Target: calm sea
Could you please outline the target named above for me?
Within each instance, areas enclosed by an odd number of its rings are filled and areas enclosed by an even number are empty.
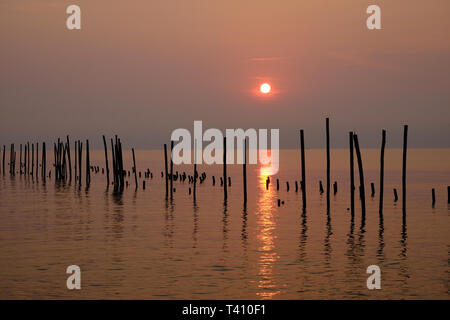
[[[295,180],[300,181],[300,156],[298,150],[281,150],[280,171],[271,178],[270,189],[266,190],[265,180],[271,169],[257,165],[248,165],[248,204],[243,206],[242,165],[229,165],[228,170],[232,184],[228,191],[228,200],[225,204],[219,179],[223,166],[198,166],[199,173],[206,172],[207,179],[198,186],[196,203],[188,192],[189,182],[174,181],[173,200],[165,200],[162,150],[136,150],[137,170],[143,172],[136,191],[133,176],[127,177],[130,186],[121,194],[113,194],[113,188],[106,189],[106,175],[92,173],[90,189],[71,183],[55,185],[53,177],[44,183],[39,179],[17,175],[0,177],[0,299],[114,299],[335,299],[346,298],[369,299],[449,299],[450,260],[449,207],[447,200],[447,187],[450,183],[450,149],[408,149],[406,226],[402,222],[401,193],[401,150],[386,149],[384,222],[380,224],[378,212],[379,164],[379,151],[368,149],[362,152],[365,173],[367,206],[366,223],[361,227],[360,197],[356,196],[356,213],[354,221],[350,220],[348,150],[335,149],[331,153],[331,185],[337,180],[338,191],[335,196],[331,191],[331,211],[326,212],[326,196],[319,193],[319,180],[326,186],[325,150],[306,150],[307,210],[303,213],[301,192],[295,192]],[[77,264],[81,269],[81,290],[68,290],[66,286],[66,267]],[[381,290],[368,290],[366,286],[366,268],[374,264],[381,268]],[[91,164],[104,167],[104,152],[100,150],[91,152]],[[146,190],[141,187],[147,167],[153,172],[153,179],[146,179]],[[175,166],[173,171],[193,173],[193,166]],[[131,152],[127,150],[124,155],[127,170],[131,170]],[[431,202],[431,188],[436,188],[436,203],[433,209]],[[375,197],[370,196],[370,182],[375,182]],[[399,191],[399,201],[394,203],[393,188]],[[276,178],[280,179],[280,191],[276,190]],[[212,186],[212,175],[216,176],[216,185]],[[278,208],[278,198],[285,203]],[[360,180],[356,171],[356,186]],[[287,192],[286,180],[291,184]]]

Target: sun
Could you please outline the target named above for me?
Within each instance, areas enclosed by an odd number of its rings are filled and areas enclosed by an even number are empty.
[[[271,92],[271,88],[270,84],[266,83],[262,83],[264,84],[261,84],[260,88],[260,92],[264,94],[267,94]]]

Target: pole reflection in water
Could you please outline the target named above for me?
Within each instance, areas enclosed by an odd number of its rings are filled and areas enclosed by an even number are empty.
[[[228,205],[226,199],[223,204],[223,216],[222,220],[223,224],[223,231],[222,229],[223,235],[223,252],[228,252]]]
[[[257,236],[259,257],[257,262],[258,266],[258,274],[260,278],[258,282],[258,287],[257,296],[263,299],[271,299],[280,293],[279,288],[274,279],[274,264],[279,258],[275,245],[275,238],[276,222],[274,217],[276,197],[272,187],[266,190],[266,180],[268,176],[272,172],[270,167],[261,167],[259,177],[259,196],[256,216],[257,214]]]

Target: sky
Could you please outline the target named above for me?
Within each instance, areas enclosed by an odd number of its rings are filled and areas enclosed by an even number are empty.
[[[101,135],[119,135],[127,146],[141,148],[159,148],[170,140],[171,132],[179,127],[193,131],[193,120],[203,120],[203,128],[273,128],[280,129],[280,143],[282,148],[297,148],[299,143],[298,129],[305,129],[305,144],[310,148],[325,147],[325,118],[330,117],[332,148],[347,148],[349,131],[357,131],[361,147],[379,147],[382,129],[387,129],[387,147],[401,147],[403,124],[409,124],[409,147],[450,147],[450,4],[448,0],[345,1],[329,0],[213,0],[133,0],[123,1],[101,0],[1,0],[0,5],[0,144],[19,143],[27,141],[50,141],[68,134],[74,139],[90,139],[95,147],[102,147]],[[381,7],[381,30],[368,30],[366,7],[375,3]],[[71,3],[81,7],[81,30],[68,30],[66,9]],[[274,90],[268,97],[257,93],[258,86],[268,81]]]

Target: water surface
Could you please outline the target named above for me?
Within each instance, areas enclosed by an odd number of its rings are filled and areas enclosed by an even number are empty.
[[[164,163],[161,150],[136,150],[137,167],[142,173],[137,191],[134,186],[134,176],[126,177],[131,185],[120,194],[115,194],[110,186],[107,190],[105,174],[93,174],[90,189],[75,183],[55,184],[53,177],[44,183],[39,179],[22,176],[0,176],[0,299],[54,299],[58,298],[109,299],[335,299],[347,298],[368,299],[449,299],[449,206],[447,202],[447,187],[450,183],[450,149],[413,149],[408,151],[407,192],[407,221],[403,225],[401,202],[401,150],[386,150],[384,223],[380,223],[378,211],[379,150],[363,150],[367,204],[366,222],[362,225],[358,196],[355,220],[351,220],[349,210],[349,191],[348,150],[332,150],[331,182],[338,181],[338,193],[331,196],[331,210],[327,215],[325,194],[319,195],[319,180],[326,181],[324,150],[307,150],[307,211],[301,209],[301,192],[295,192],[295,180],[300,181],[300,156],[298,150],[281,150],[280,171],[273,179],[268,191],[265,185],[268,169],[257,165],[248,165],[248,203],[244,207],[242,193],[242,166],[236,165],[227,167],[232,183],[225,203],[219,181],[222,166],[198,166],[198,171],[207,173],[207,180],[198,186],[196,202],[188,192],[189,182],[174,182],[173,199],[165,199],[164,179],[160,175]],[[82,269],[82,290],[67,290],[66,285],[66,267],[75,264]],[[366,268],[373,264],[380,266],[382,273],[382,290],[368,290],[366,286]],[[104,166],[104,153],[100,150],[91,152],[92,165]],[[146,190],[142,189],[143,173],[148,167],[154,173],[153,179],[146,179]],[[193,166],[175,166],[174,170],[192,175]],[[126,170],[131,170],[131,151],[125,151]],[[437,202],[434,209],[431,204],[431,187],[436,189]],[[400,200],[394,204],[392,188],[398,188]],[[370,197],[370,182],[375,182],[376,196]],[[216,186],[212,186],[211,175],[216,175]],[[280,179],[280,191],[276,190],[276,178]],[[290,192],[286,191],[286,181],[290,182]],[[284,205],[277,206],[277,199],[284,201]]]

